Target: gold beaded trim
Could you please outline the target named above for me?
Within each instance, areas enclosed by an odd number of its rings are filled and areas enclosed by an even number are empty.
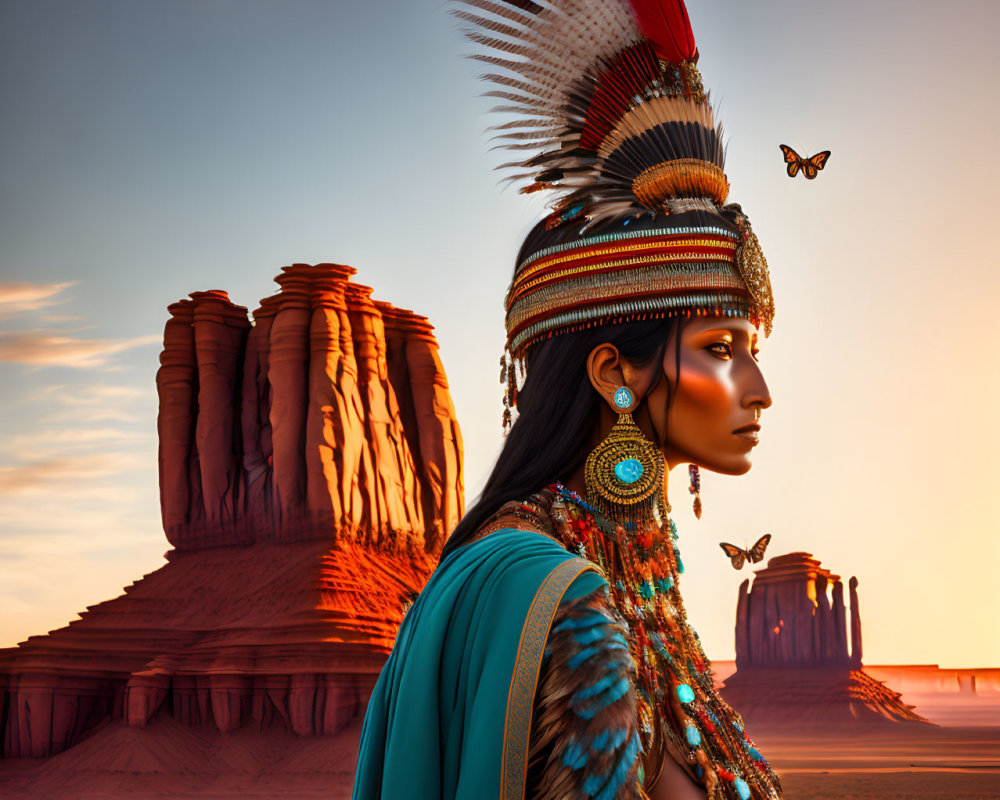
[[[528,346],[557,334],[583,330],[594,326],[672,317],[733,316],[754,319],[744,286],[740,293],[707,292],[686,293],[674,296],[659,296],[627,298],[618,301],[559,312],[510,332],[507,350],[518,364]]]

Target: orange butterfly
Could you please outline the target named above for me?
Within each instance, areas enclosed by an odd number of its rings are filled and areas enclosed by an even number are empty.
[[[771,534],[766,534],[759,539],[753,546],[747,549],[740,548],[735,545],[723,542],[719,545],[730,559],[733,567],[738,570],[741,569],[746,562],[755,563],[760,562],[763,558],[768,544],[771,539]]]
[[[788,177],[795,177],[801,168],[804,177],[813,180],[824,166],[832,151],[825,150],[807,159],[800,156],[789,146],[781,144],[779,146],[784,155]]]

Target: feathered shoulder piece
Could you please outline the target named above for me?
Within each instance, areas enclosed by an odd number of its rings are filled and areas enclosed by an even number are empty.
[[[640,800],[647,797],[643,791],[644,767],[636,701],[636,666],[630,654],[625,623],[610,607],[605,589],[575,600],[564,601],[555,617],[546,646],[535,703],[529,757],[528,792],[536,800],[563,800],[601,797],[610,800]]]
[[[514,169],[510,179],[523,182],[525,192],[551,188],[561,190],[556,209],[587,217],[592,223],[633,210],[675,213],[696,209],[716,212],[725,203],[729,187],[723,171],[723,145],[696,65],[698,54],[684,2],[675,0],[457,0],[453,14],[465,23],[464,33],[479,49],[471,57],[489,66],[484,78],[494,85],[486,94],[502,101],[494,110],[514,117],[494,128],[502,145],[527,157],[502,166]]]

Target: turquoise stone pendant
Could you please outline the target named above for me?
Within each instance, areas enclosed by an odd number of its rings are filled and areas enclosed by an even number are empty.
[[[644,469],[640,461],[636,459],[632,458],[617,463],[614,468],[615,475],[621,481],[626,484],[633,484],[643,475]]]

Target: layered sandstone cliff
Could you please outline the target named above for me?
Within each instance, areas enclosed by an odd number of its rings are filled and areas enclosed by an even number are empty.
[[[294,265],[275,278],[282,291],[263,300],[249,323],[245,309],[231,304],[224,292],[200,292],[170,306],[158,376],[161,500],[164,527],[170,543],[179,550],[331,537],[390,551],[439,552],[443,535],[457,523],[461,507],[460,436],[432,329],[425,318],[371,299],[371,289],[349,282],[354,269],[337,265]]]
[[[821,726],[861,722],[925,722],[900,695],[862,670],[861,624],[857,578],[849,579],[849,607],[845,600],[842,580],[808,553],[796,552],[771,558],[765,568],[756,571],[752,587],[747,579],[739,589],[735,630],[736,672],[725,680],[723,696],[754,724],[798,723]]]
[[[198,292],[170,306],[158,376],[161,512],[170,549],[166,565],[129,586],[121,597],[90,607],[66,627],[0,652],[0,689],[3,699],[2,754],[7,757],[48,756],[69,748],[108,723],[142,729],[156,714],[182,725],[226,732],[245,727],[278,728],[300,736],[336,733],[356,719],[391,646],[405,606],[427,580],[447,533],[462,514],[461,438],[432,329],[425,318],[371,299],[371,290],[349,281],[355,270],[340,265],[295,265],[281,271],[278,293],[263,300],[251,319],[221,291]]]

